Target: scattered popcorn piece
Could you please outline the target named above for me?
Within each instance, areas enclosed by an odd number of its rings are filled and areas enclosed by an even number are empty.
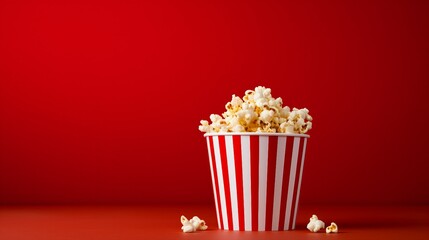
[[[205,230],[209,227],[205,224],[205,221],[200,219],[199,217],[195,216],[190,220],[188,221],[192,223],[192,224],[196,230]]]
[[[222,115],[214,114],[210,114],[210,122],[203,120],[200,123],[199,130],[206,133],[215,132],[244,132],[291,133],[306,134],[312,127],[312,118],[308,113],[310,112],[305,108],[301,109],[293,108],[292,112],[288,106],[282,106],[283,102],[282,98],[273,98],[271,94],[271,89],[259,86],[252,90],[247,90],[242,98],[232,94],[232,100],[225,105],[226,111]]]
[[[195,216],[192,219],[188,220],[183,214],[181,217],[182,228],[183,232],[187,233],[194,232],[198,230],[206,230],[208,227],[205,222],[205,221],[200,219],[199,217]]]
[[[338,233],[338,227],[336,223],[332,222],[330,226],[326,227],[326,233]]]
[[[182,225],[183,225],[181,229],[183,230],[183,232],[187,233],[191,232],[195,232],[196,230],[196,229],[193,225],[186,217],[182,215],[181,217],[181,221]]]
[[[310,217],[310,221],[307,225],[307,229],[311,231],[312,232],[318,232],[320,229],[325,228],[325,223],[323,221],[319,220],[317,216],[313,214],[311,218]]]

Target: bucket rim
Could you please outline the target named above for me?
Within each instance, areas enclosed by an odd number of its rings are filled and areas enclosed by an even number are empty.
[[[206,133],[205,132],[204,137],[215,136],[271,136],[290,137],[299,137],[308,138],[311,136],[307,134],[283,133],[270,133],[250,132],[223,132],[221,133],[217,132],[215,133]]]

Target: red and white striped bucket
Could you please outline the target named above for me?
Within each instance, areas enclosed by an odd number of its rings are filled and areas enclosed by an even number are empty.
[[[249,231],[267,231],[290,230],[295,228],[295,223],[298,206],[307,140],[309,136],[304,134],[260,133],[210,133],[203,135],[207,138],[207,143],[214,194],[218,224],[219,229]]]

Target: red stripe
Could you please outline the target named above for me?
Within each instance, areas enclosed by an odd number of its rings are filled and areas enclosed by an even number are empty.
[[[220,229],[224,229],[223,226],[223,221],[221,207],[222,209],[221,205],[219,193],[219,189],[217,172],[215,162],[215,158],[213,142],[213,138],[214,137],[210,136],[207,138],[209,139],[210,151],[212,161],[211,162],[212,167],[214,176],[215,187],[217,203],[218,204],[218,208],[217,210],[219,215]]]
[[[224,188],[226,204],[228,227],[229,229],[233,229],[232,217],[231,202],[230,186],[229,179],[226,150],[225,140],[225,136],[218,136],[219,142],[222,169],[224,184]]]
[[[252,230],[257,232],[258,228],[258,212],[259,184],[259,136],[250,136],[250,156],[251,178],[251,202],[252,208],[251,206],[252,218]]]
[[[244,230],[244,212],[243,187],[242,166],[241,142],[241,136],[233,136],[234,155],[235,165],[236,174],[237,196],[238,220],[239,220],[239,230]]]
[[[284,165],[283,177],[282,190],[281,198],[280,213],[279,226],[279,230],[284,230],[285,216],[286,212],[286,208],[288,189],[291,162],[293,143],[293,137],[286,137],[286,149]]]
[[[274,193],[275,177],[276,159],[277,153],[277,149],[278,137],[276,136],[271,136],[273,137],[269,137],[268,155],[267,178],[267,185],[266,208],[266,221],[265,230],[267,231],[271,231],[272,229],[273,205]]]
[[[299,146],[299,150],[298,155],[296,172],[295,177],[294,189],[293,193],[292,204],[290,220],[290,229],[292,228],[293,224],[293,219],[295,212],[295,204],[297,195],[297,191],[299,178],[299,174],[300,172],[303,148],[304,138],[300,137],[299,140],[300,145]]]

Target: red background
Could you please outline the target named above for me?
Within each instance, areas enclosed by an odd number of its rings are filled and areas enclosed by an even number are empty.
[[[261,85],[272,88],[273,96],[283,98],[286,105],[309,108],[314,119],[308,148],[301,199],[305,203],[406,203],[410,204],[429,203],[428,177],[429,155],[427,151],[429,86],[429,1],[398,1],[176,1],[61,1],[0,1],[0,203],[148,203],[213,202],[205,139],[197,129],[200,119],[207,119],[210,113],[220,113],[232,94],[243,95],[244,91]]]

